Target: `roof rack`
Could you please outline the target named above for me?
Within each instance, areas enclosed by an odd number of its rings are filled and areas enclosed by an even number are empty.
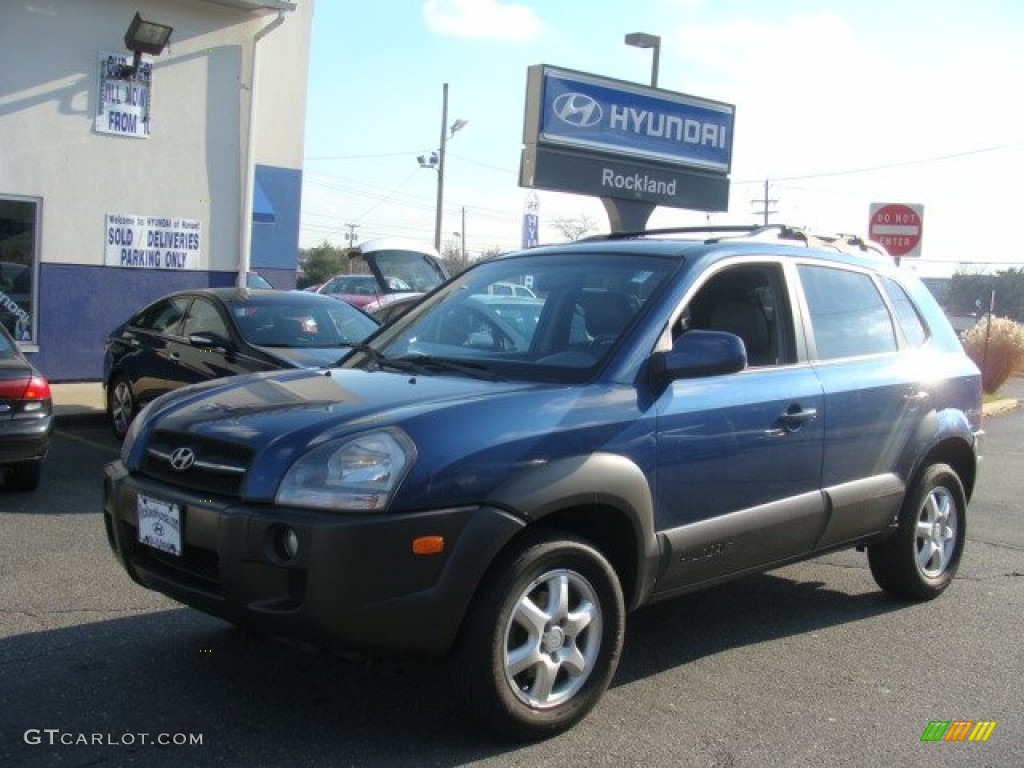
[[[830,248],[837,251],[846,252],[854,250],[862,252],[873,252],[888,259],[888,254],[880,244],[856,235],[843,233],[829,234],[817,234],[800,227],[782,224],[765,224],[763,225],[714,225],[662,228],[637,231],[622,231],[587,237],[583,241],[600,241],[621,240],[660,235],[683,234],[706,234],[705,243],[714,243],[733,238],[753,238],[774,232],[778,239],[798,241],[809,247]]]

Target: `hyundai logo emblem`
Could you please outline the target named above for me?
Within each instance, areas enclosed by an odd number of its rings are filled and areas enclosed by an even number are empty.
[[[559,119],[568,124],[576,127],[585,128],[594,126],[601,122],[603,112],[600,105],[591,97],[584,94],[572,92],[560,95],[553,102],[554,113]]]
[[[192,448],[186,447],[181,447],[174,450],[170,456],[170,466],[177,471],[184,471],[190,468],[194,465],[196,458],[195,453]]]

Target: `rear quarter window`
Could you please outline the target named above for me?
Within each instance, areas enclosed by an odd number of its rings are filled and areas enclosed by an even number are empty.
[[[882,278],[882,285],[893,308],[897,322],[907,344],[911,347],[917,347],[923,344],[928,336],[927,330],[916,307],[903,287],[890,278]]]

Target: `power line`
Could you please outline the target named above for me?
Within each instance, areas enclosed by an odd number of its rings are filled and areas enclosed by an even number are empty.
[[[971,150],[943,155],[916,159],[860,168],[831,171],[800,175],[774,177],[774,181],[790,181],[867,173],[895,168],[950,160],[968,156],[1004,150],[1024,144],[1018,141]],[[735,184],[746,184],[761,183],[761,180],[734,181]]]

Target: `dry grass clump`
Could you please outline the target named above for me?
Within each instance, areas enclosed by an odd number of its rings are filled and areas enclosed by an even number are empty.
[[[982,385],[985,392],[991,394],[997,393],[1013,373],[1024,365],[1024,326],[1006,318],[992,317],[990,322],[989,318],[983,318],[964,336],[963,345],[968,355],[977,365],[982,373]]]

